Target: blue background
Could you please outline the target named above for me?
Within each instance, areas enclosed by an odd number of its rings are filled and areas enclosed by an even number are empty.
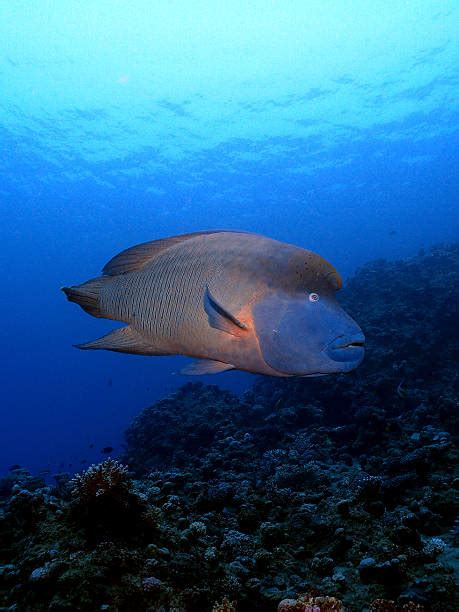
[[[119,444],[123,429],[144,406],[188,380],[177,373],[186,358],[149,358],[75,350],[71,344],[96,338],[110,329],[112,322],[93,319],[66,301],[59,288],[97,275],[106,261],[123,248],[147,240],[198,229],[235,228],[256,231],[315,250],[333,262],[345,277],[368,259],[407,257],[432,244],[459,238],[459,140],[459,6],[456,0],[371,1],[171,1],[9,1],[0,3],[0,229],[2,289],[0,303],[1,387],[0,472],[17,462],[35,470],[80,467],[81,460],[97,460],[101,446]],[[249,374],[231,373],[202,379],[241,391],[254,379]]]

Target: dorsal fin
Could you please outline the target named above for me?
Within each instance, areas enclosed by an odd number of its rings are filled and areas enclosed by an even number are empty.
[[[142,268],[156,257],[160,253],[177,244],[198,236],[224,232],[227,230],[211,230],[185,234],[143,243],[127,249],[123,251],[114,257],[107,263],[103,269],[103,274],[107,275],[114,276],[138,270]]]

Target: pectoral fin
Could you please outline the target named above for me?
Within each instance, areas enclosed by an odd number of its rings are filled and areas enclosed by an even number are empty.
[[[165,353],[159,351],[155,351],[154,347],[149,343],[137,332],[129,326],[127,326],[115,330],[104,336],[91,342],[75,345],[76,347],[84,350],[91,349],[102,349],[111,351],[145,355],[160,355]]]
[[[212,295],[207,285],[204,296],[204,307],[207,314],[209,323],[212,327],[236,336],[240,336],[243,331],[247,330],[247,326],[240,321],[219,303]]]
[[[192,363],[182,369],[181,372],[182,374],[191,375],[195,375],[214,374],[229,370],[235,367],[231,364],[225,363],[213,360],[208,360],[204,359]]]

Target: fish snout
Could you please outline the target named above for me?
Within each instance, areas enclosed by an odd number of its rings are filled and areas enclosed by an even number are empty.
[[[362,361],[364,354],[365,337],[362,331],[359,330],[351,334],[343,334],[337,337],[327,345],[326,352],[329,357],[335,361],[346,362],[351,362],[357,365]]]

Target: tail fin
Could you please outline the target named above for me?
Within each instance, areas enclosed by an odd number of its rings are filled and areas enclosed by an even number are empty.
[[[107,277],[98,277],[80,285],[69,287],[63,287],[62,290],[65,294],[70,302],[75,302],[80,306],[88,313],[96,317],[102,318],[107,316],[101,311],[99,298],[102,285],[107,281]]]

